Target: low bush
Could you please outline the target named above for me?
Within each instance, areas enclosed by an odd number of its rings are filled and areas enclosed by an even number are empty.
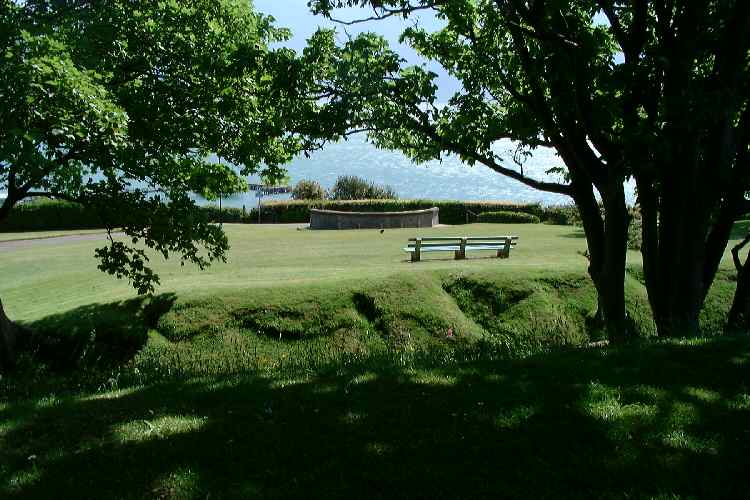
[[[399,197],[391,186],[383,185],[379,185],[365,179],[355,176],[339,176],[329,194],[329,198],[333,200],[361,200],[384,199],[395,199]]]
[[[540,223],[540,219],[537,215],[522,212],[504,211],[492,211],[488,212],[480,213],[477,218],[477,222],[486,223]]]
[[[210,221],[220,223],[250,223],[250,212],[248,212],[242,208],[228,207],[224,207],[220,208],[214,205],[207,205],[209,206],[200,207],[200,210],[207,214]]]
[[[13,208],[8,218],[0,223],[0,232],[13,232],[55,230],[95,229],[106,227],[95,209],[85,207],[76,203],[53,200],[38,200],[33,202],[20,204]],[[207,214],[210,221],[218,223],[249,223],[252,212],[248,212],[242,208],[226,207],[220,208],[214,204],[198,208]],[[257,220],[257,210],[254,218]]]
[[[640,210],[638,207],[634,207],[629,210],[630,216],[630,222],[628,228],[628,248],[632,250],[640,250],[642,245],[642,219]]]
[[[544,207],[537,203],[520,203],[497,201],[470,201],[415,199],[389,199],[343,200],[305,199],[266,202],[262,206],[261,221],[265,223],[305,223],[310,221],[310,209],[315,208],[344,211],[384,212],[417,210],[438,207],[440,222],[453,225],[480,222],[480,215],[489,212],[502,212],[523,215],[510,215],[505,219],[493,222],[536,222],[540,220],[552,224],[581,225],[577,210],[573,205]],[[74,203],[49,200],[40,200],[16,206],[7,219],[0,224],[0,232],[11,232],[77,229],[96,229],[104,226],[96,211]],[[254,223],[259,221],[257,208],[250,209],[207,205],[199,208],[207,214],[210,221],[218,223]],[[637,249],[639,237],[639,214],[633,212],[630,241],[631,248]],[[522,214],[531,214],[530,218]]]
[[[476,222],[478,215],[484,212],[501,210],[512,212],[522,212],[532,214],[540,218],[544,217],[545,210],[541,205],[534,203],[520,203],[489,201],[461,201],[420,199],[412,200],[395,199],[391,200],[294,200],[276,201],[265,203],[262,207],[262,222],[285,223],[305,223],[310,221],[310,209],[313,208],[342,211],[382,212],[418,210],[438,207],[440,222],[446,224],[464,224]],[[253,209],[250,219],[254,222],[258,220],[257,210]]]
[[[577,207],[571,203],[567,205],[558,205],[546,207],[544,210],[544,221],[549,224],[558,225],[570,225],[577,226],[581,224],[580,214]]]
[[[327,195],[326,191],[317,181],[311,180],[300,180],[293,189],[291,195],[292,199],[297,200],[318,200],[325,199]]]
[[[103,223],[96,211],[78,204],[62,201],[40,200],[20,204],[13,208],[9,216],[4,221],[0,222],[0,232],[14,232],[44,230],[84,229],[93,229],[103,227]]]

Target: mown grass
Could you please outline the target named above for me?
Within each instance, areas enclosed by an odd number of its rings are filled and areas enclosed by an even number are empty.
[[[0,411],[0,495],[9,498],[174,498],[405,497],[438,498],[516,497],[533,498],[738,498],[745,495],[750,437],[749,341],[720,339],[538,354],[522,360],[471,360],[446,364],[387,364],[366,359],[310,373],[291,369],[170,379],[163,382],[120,389],[41,397],[2,403]]]
[[[188,268],[181,275],[169,264],[158,264],[165,278],[164,294],[134,300],[113,284],[92,301],[92,291],[75,282],[67,305],[14,305],[37,334],[28,341],[18,375],[0,378],[0,498],[81,498],[412,497],[448,498],[519,497],[673,498],[742,496],[750,446],[749,339],[719,339],[656,343],[637,256],[632,255],[626,288],[633,343],[620,348],[590,347],[602,335],[592,317],[596,305],[594,291],[585,273],[582,238],[568,227],[512,226],[523,242],[510,259],[433,260],[411,265],[399,249],[412,231],[307,233],[291,227],[260,228],[252,240],[243,227],[229,228],[234,244],[229,263],[203,274]],[[71,279],[88,279],[90,241],[39,249],[39,256]],[[734,274],[723,267],[700,321],[705,335],[719,331],[733,290]],[[32,284],[44,281],[56,289],[37,291],[38,300],[66,293],[51,269],[26,278],[19,269],[30,262],[24,253],[8,252],[0,267]],[[2,282],[0,298],[35,295]],[[473,234],[488,233],[490,227],[469,226]],[[435,234],[454,234],[457,228],[440,228]]]
[[[563,226],[482,224],[424,229],[370,230],[350,231],[321,231],[299,230],[293,225],[235,225],[225,224],[231,247],[227,263],[217,263],[203,272],[193,266],[182,267],[176,259],[166,261],[154,254],[151,263],[162,279],[159,293],[174,293],[181,297],[208,296],[229,291],[304,285],[334,285],[340,281],[362,280],[437,270],[461,271],[501,269],[510,274],[521,274],[528,271],[553,269],[585,272],[587,261],[581,254],[586,246],[579,229]],[[30,248],[0,249],[0,297],[10,317],[23,320],[36,320],[52,314],[63,313],[76,307],[95,303],[104,304],[133,298],[133,289],[125,282],[117,281],[97,270],[93,252],[95,248],[107,243],[103,236],[101,241],[78,241]],[[412,265],[403,249],[408,238],[417,235],[451,236],[453,235],[519,234],[521,241],[509,260],[486,258],[492,252],[476,255],[465,261],[454,261],[451,254],[432,254],[423,262]],[[632,258],[638,261],[638,253],[632,253]]]

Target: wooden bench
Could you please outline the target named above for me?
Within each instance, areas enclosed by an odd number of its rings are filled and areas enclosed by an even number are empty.
[[[424,237],[410,238],[407,246],[403,250],[410,253],[412,262],[421,261],[421,253],[450,251],[454,252],[455,259],[465,259],[467,251],[491,250],[497,252],[497,258],[508,258],[510,255],[510,250],[517,245],[518,236],[497,236],[493,237]]]

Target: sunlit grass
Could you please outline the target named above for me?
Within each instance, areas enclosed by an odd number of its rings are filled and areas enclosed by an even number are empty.
[[[598,347],[601,334],[589,321],[597,302],[586,272],[580,235],[570,228],[462,226],[465,233],[512,232],[522,234],[522,244],[510,259],[434,260],[411,265],[399,249],[413,230],[377,232],[309,232],[287,227],[228,227],[234,246],[229,262],[203,273],[162,263],[164,294],[136,300],[126,286],[96,274],[90,255],[94,243],[82,242],[36,252],[36,260],[21,252],[4,252],[0,267],[13,281],[0,281],[0,297],[46,339],[21,360],[22,376],[0,378],[0,497],[19,498],[209,498],[286,497],[572,497],[624,498],[740,497],[748,464],[750,407],[749,339],[697,339],[663,342],[651,340],[654,329],[634,255],[626,285],[628,308],[639,341],[624,347]],[[701,320],[705,333],[714,333],[726,311],[733,284],[731,272],[723,269]],[[455,234],[458,228],[441,228],[435,234]]]

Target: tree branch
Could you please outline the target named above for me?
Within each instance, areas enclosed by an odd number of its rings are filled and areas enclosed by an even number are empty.
[[[395,16],[401,16],[406,17],[411,14],[418,11],[431,9],[441,4],[443,2],[435,1],[428,4],[419,6],[413,5],[409,5],[405,7],[396,9],[390,9],[384,6],[374,7],[375,13],[374,15],[366,18],[361,18],[348,21],[336,18],[330,15],[325,16],[330,20],[338,24],[349,26],[374,21],[378,21]],[[377,9],[379,9],[383,13],[378,13]]]
[[[62,193],[54,192],[35,191],[33,192],[30,191],[25,194],[23,198],[36,198],[41,197],[59,199],[75,203],[82,203],[82,199],[74,197],[70,195]]]
[[[551,182],[540,181],[524,175],[523,173],[501,166],[493,159],[480,154],[475,151],[470,151],[459,144],[444,137],[429,123],[427,115],[416,106],[412,105],[412,109],[417,115],[421,117],[421,122],[414,122],[414,127],[450,152],[472,159],[507,177],[514,179],[528,186],[538,190],[571,196],[572,194],[572,189],[570,185]]]

